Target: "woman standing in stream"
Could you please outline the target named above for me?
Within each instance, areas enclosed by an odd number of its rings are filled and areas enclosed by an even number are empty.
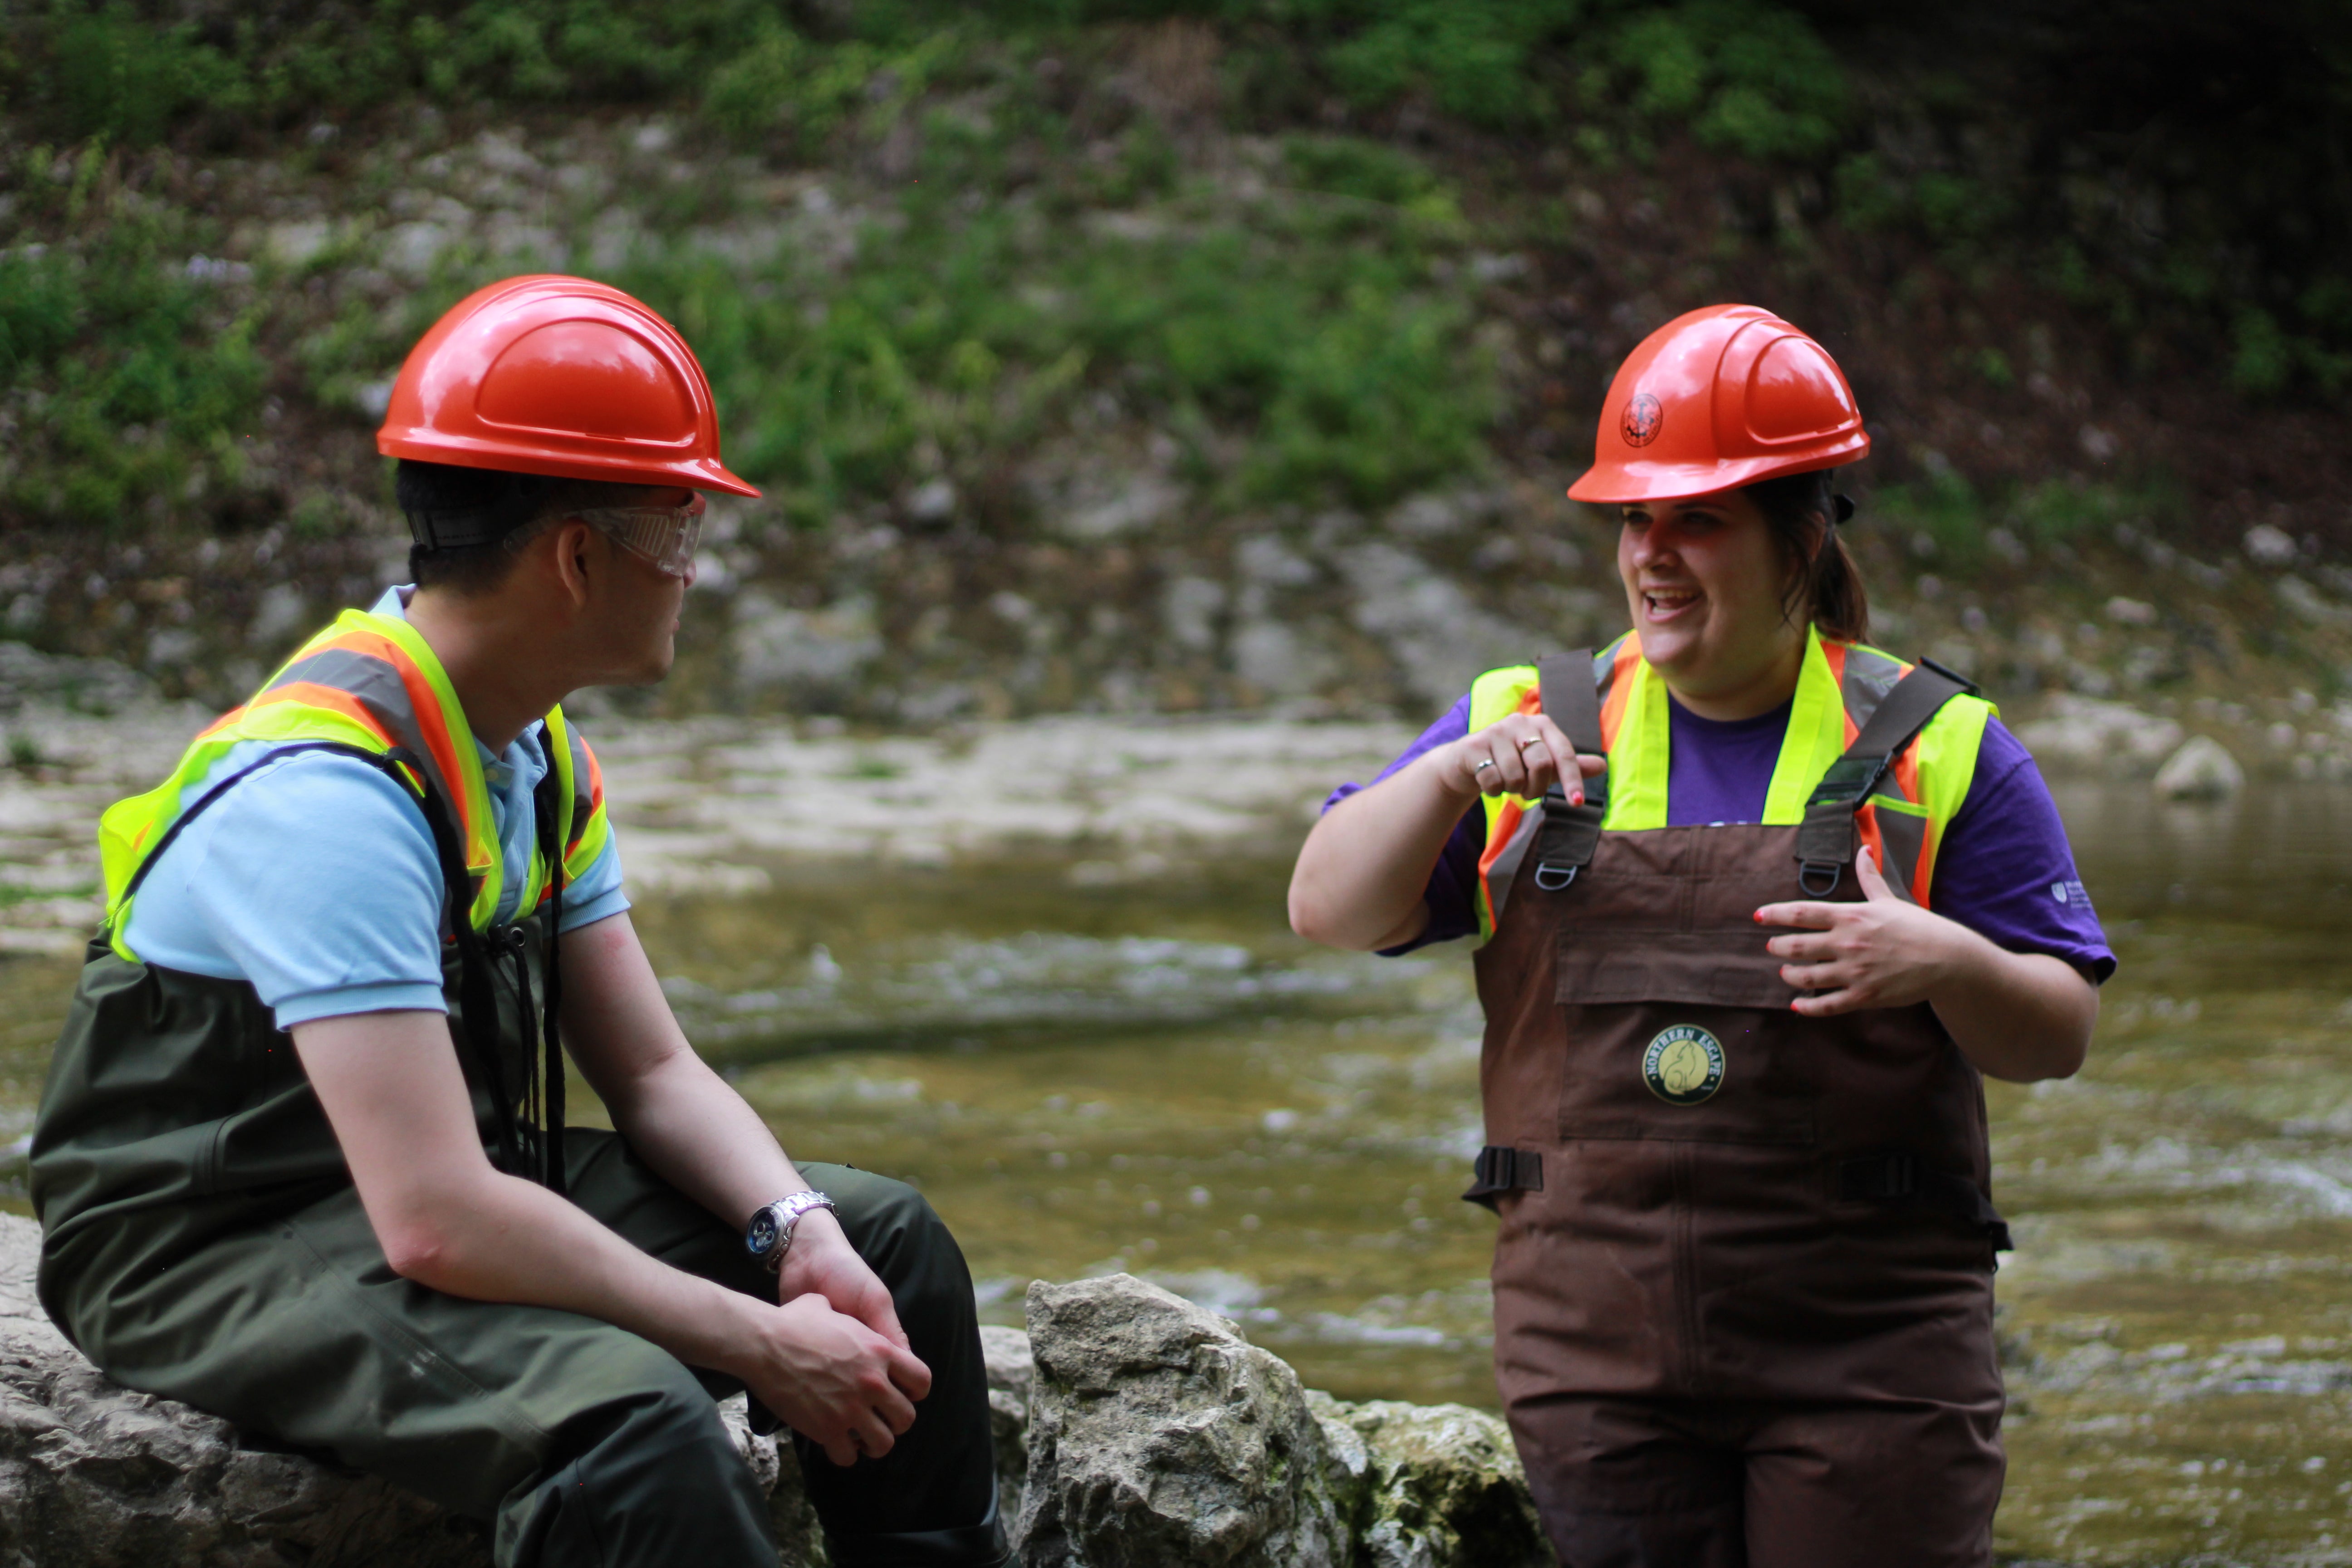
[[[1490,672],[1369,788],[1340,790],[1303,848],[1289,893],[1294,928],[1322,943],[1391,952],[1475,934],[1486,1141],[1468,1194],[1500,1215],[1494,1275],[1498,1387],[1549,1532],[1568,1568],[1820,1568],[1823,1564],[1985,1565],[2003,1476],[1991,1271],[2008,1234],[1992,1206],[1981,1074],[2028,1081],[2078,1070],[2113,963],[2053,803],[2031,759],[1965,680],[1867,647],[1867,599],[1837,529],[1852,513],[1828,471],[1865,457],[1870,440],[1842,372],[1811,337],[1760,310],[1731,305],[1690,312],[1651,334],[1620,369],[1604,405],[1594,465],[1568,495],[1613,507],[1631,630],[1611,646]]]

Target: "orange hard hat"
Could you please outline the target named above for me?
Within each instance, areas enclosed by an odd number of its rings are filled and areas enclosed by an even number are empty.
[[[1621,502],[1711,494],[1770,478],[1840,466],[1865,457],[1871,444],[1848,384],[1830,355],[1802,331],[1755,306],[1720,305],[1688,312],[1653,332],[1626,358],[1611,386],[1599,425],[1594,466],[1568,489],[1569,499],[1594,502]]]
[[[716,407],[707,378],[683,338],[654,310],[617,289],[575,277],[535,275],[509,279],[478,290],[449,310],[411,351],[394,384],[376,445],[384,456],[443,464],[583,479],[715,489],[752,498],[761,492],[721,466]]]

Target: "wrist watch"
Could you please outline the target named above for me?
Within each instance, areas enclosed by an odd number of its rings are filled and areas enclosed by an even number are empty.
[[[835,1205],[825,1194],[812,1189],[790,1194],[756,1211],[747,1227],[744,1239],[746,1249],[772,1273],[779,1271],[790,1247],[799,1218],[814,1209],[835,1210]]]

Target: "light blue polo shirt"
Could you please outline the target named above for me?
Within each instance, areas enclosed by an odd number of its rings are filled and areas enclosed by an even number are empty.
[[[123,937],[132,952],[152,965],[253,984],[282,1029],[326,1016],[399,1009],[445,1012],[439,927],[444,887],[431,835],[413,796],[373,766],[347,756],[312,751],[267,763],[208,806],[163,851],[142,885]],[[535,829],[532,792],[549,768],[533,725],[496,757],[478,742],[505,868],[498,920],[510,921],[528,872]],[[562,930],[570,931],[627,910],[615,837],[610,837],[595,859],[564,891]],[[231,750],[205,776],[205,790],[253,763],[272,743],[248,741]],[[394,588],[371,607],[373,614],[404,619],[405,588]]]

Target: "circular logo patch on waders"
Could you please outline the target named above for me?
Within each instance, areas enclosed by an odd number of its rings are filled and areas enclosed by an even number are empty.
[[[1655,1036],[1643,1053],[1642,1069],[1644,1082],[1658,1098],[1675,1105],[1692,1105],[1706,1100],[1717,1092],[1724,1077],[1726,1058],[1720,1043],[1706,1029],[1688,1025],[1673,1026]]]

